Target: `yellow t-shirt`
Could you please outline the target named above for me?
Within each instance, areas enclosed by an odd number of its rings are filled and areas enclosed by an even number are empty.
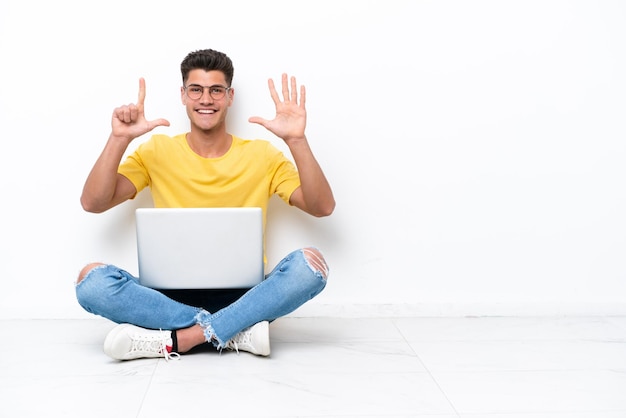
[[[265,140],[245,140],[234,136],[231,147],[226,154],[217,158],[204,158],[192,151],[186,140],[186,133],[171,137],[164,135],[155,135],[138,147],[118,168],[118,172],[128,178],[135,186],[138,192],[146,187],[150,187],[155,207],[261,207],[263,211],[263,223],[265,227],[268,201],[273,194],[277,194],[282,200],[289,204],[289,199],[294,190],[300,186],[299,176],[294,165],[281,151]]]

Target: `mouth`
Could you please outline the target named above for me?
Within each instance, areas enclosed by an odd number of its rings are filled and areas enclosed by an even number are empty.
[[[215,110],[211,109],[197,109],[196,112],[198,112],[200,114],[206,115],[215,114],[216,112]]]

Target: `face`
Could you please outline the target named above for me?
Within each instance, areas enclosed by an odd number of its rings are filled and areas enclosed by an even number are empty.
[[[227,90],[222,98],[215,99],[211,94],[212,91],[213,96],[219,96],[220,87],[228,87],[225,80],[224,74],[220,71],[211,71],[207,72],[201,69],[195,69],[190,72],[187,80],[185,86],[181,88],[181,99],[184,104],[193,129],[195,128],[204,131],[209,131],[221,126],[225,126],[225,122],[229,107],[233,104],[234,90]],[[195,93],[201,96],[197,98],[190,98],[189,95]],[[215,89],[202,88],[214,85]]]

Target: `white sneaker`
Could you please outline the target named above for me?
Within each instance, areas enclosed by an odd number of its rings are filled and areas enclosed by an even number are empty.
[[[120,324],[111,330],[108,334],[104,342],[104,352],[113,359],[120,360],[129,360],[141,358],[158,358],[162,357],[168,360],[173,358],[178,359],[180,355],[172,351],[173,342],[171,336],[171,331],[151,330],[128,324]]]
[[[238,333],[226,344],[225,348],[237,351],[246,351],[259,356],[270,356],[269,323],[268,321],[262,321]]]

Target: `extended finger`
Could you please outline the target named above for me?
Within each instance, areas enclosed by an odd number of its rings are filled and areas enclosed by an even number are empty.
[[[164,119],[160,118],[162,119],[158,119],[151,121],[149,121],[148,124],[149,130],[151,130],[159,126],[170,126],[170,122],[168,120]]]
[[[285,103],[289,101],[289,92],[288,77],[286,73],[282,73],[282,92]]]
[[[306,90],[304,85],[301,85],[300,90],[300,107],[304,109],[305,108],[306,96]]]
[[[138,100],[137,105],[141,108],[143,109],[146,93],[145,81],[144,78],[140,78],[139,81],[139,87]]]
[[[248,118],[248,122],[258,124],[264,127],[267,127],[267,125],[269,122],[269,121],[261,117],[255,116]]]
[[[292,102],[297,103],[297,97],[298,93],[296,79],[293,75],[290,80],[291,84],[291,101],[294,101]]]
[[[280,100],[277,93],[273,79],[269,78],[271,79],[268,79],[268,85],[270,92],[272,98],[275,104],[277,104],[281,101]]]

